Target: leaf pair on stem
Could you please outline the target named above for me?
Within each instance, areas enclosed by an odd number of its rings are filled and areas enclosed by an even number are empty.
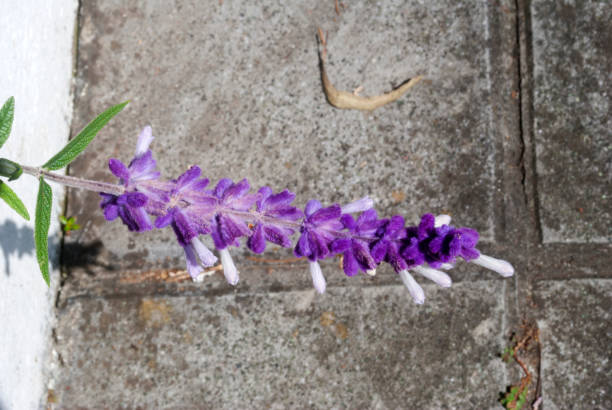
[[[72,162],[89,144],[104,126],[127,105],[129,100],[109,108],[91,122],[63,148],[40,168],[36,168],[32,174],[39,179],[39,187],[36,204],[34,237],[35,241],[37,259],[43,278],[48,286],[50,283],[48,253],[48,233],[50,225],[52,202],[52,192],[51,188],[44,179],[43,172],[57,170],[63,168]],[[12,126],[14,114],[14,97],[10,97],[0,110],[0,149],[9,137]],[[5,181],[0,180],[0,197],[23,218],[29,221],[30,217],[24,204]],[[4,158],[0,158],[0,176],[7,177],[9,182],[22,176],[23,169],[19,164]]]

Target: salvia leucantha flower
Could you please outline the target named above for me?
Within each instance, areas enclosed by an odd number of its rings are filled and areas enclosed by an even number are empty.
[[[415,273],[445,287],[451,286],[453,280],[443,271],[451,268],[461,259],[493,270],[504,276],[512,276],[515,269],[507,262],[481,254],[476,247],[479,237],[478,232],[469,228],[452,226],[449,215],[424,214],[417,226],[406,226],[403,216],[395,215],[390,218],[379,218],[370,198],[366,197],[346,205],[333,204],[326,206],[314,199],[307,202],[303,212],[292,204],[296,194],[286,190],[276,193],[266,185],[253,194],[246,178],[236,183],[229,179],[220,179],[213,189],[208,189],[209,180],[201,176],[202,170],[194,165],[176,179],[167,181],[162,180],[149,146],[153,139],[150,127],[146,127],[139,136],[135,155],[128,167],[116,159],[109,160],[109,168],[125,188],[123,195],[102,194],[101,206],[108,221],[120,217],[130,230],[139,232],[157,228],[172,227],[178,242],[183,247],[188,271],[194,280],[201,278],[203,269],[216,263],[217,257],[200,240],[201,235],[211,235],[214,246],[219,253],[227,281],[234,286],[239,280],[239,273],[229,252],[230,247],[241,247],[241,239],[254,253],[263,253],[268,242],[287,248],[293,247],[295,256],[307,258],[314,287],[320,293],[325,292],[326,282],[318,261],[338,255],[342,255],[342,267],[347,277],[363,273],[374,276],[380,263],[389,263],[398,274],[416,303],[424,303],[424,291],[412,274]],[[300,233],[294,246],[292,235]]]

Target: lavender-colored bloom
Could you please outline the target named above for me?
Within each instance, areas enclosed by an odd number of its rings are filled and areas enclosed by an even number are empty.
[[[188,271],[194,279],[203,271],[201,265],[212,266],[217,260],[210,250],[197,238],[199,234],[205,234],[210,232],[210,210],[206,219],[206,212],[202,212],[202,206],[197,200],[205,197],[204,190],[208,184],[208,179],[200,179],[201,171],[199,167],[193,166],[172,183],[172,188],[168,195],[167,209],[164,214],[157,218],[154,226],[161,228],[171,225],[179,243],[184,248]],[[196,254],[200,261],[196,260]]]
[[[480,253],[474,248],[479,238],[477,231],[469,228],[457,228],[447,225],[435,226],[435,217],[430,214],[424,214],[417,229],[417,236],[419,240],[419,247],[424,256],[427,263],[434,268],[438,268],[444,263],[455,263],[456,257],[460,256],[467,261],[477,258]]]
[[[100,205],[103,210],[104,214],[106,220],[110,221],[115,219],[119,216],[125,225],[127,225],[130,231],[140,232],[152,229],[152,225],[149,216],[145,210],[145,206],[147,202],[147,196],[138,192],[129,192],[119,196],[103,193],[99,193],[103,198]]]
[[[250,186],[246,179],[234,184],[230,179],[221,179],[216,186],[213,192],[214,196],[218,199],[218,210],[213,221],[212,232],[211,234],[216,248],[221,250],[230,245],[239,246],[238,238],[242,236],[250,236],[251,232],[246,221],[244,219],[243,214],[248,212],[251,207],[257,200],[257,195],[248,194]]]
[[[384,221],[384,225],[378,230],[377,235],[379,239],[373,244],[371,252],[374,259],[378,264],[383,260],[392,265],[397,273],[408,268],[407,264],[400,252],[401,241],[406,237],[406,231],[404,228],[404,218],[398,215],[394,215],[391,219]]]
[[[192,166],[175,181],[172,189],[168,195],[168,201],[166,204],[166,211],[156,219],[155,225],[158,229],[166,226],[171,225],[176,235],[178,242],[183,246],[189,244],[193,238],[201,234],[205,234],[210,232],[210,222],[208,222],[205,213],[201,211],[201,206],[198,207],[193,199],[198,192],[203,192],[208,183],[208,179],[199,179],[201,172],[200,168],[196,166]],[[212,217],[210,210],[208,218]]]
[[[271,242],[284,247],[291,247],[292,243],[290,237],[294,232],[293,226],[295,221],[301,218],[303,214],[300,210],[292,206],[291,203],[295,198],[295,194],[287,190],[274,194],[271,188],[264,186],[258,191],[259,197],[256,203],[256,211],[255,215],[256,219],[252,235],[247,239],[247,245],[254,253],[262,253],[265,249],[267,241]]]
[[[343,270],[347,276],[355,276],[359,271],[368,272],[375,271],[378,264],[373,257],[369,248],[369,242],[375,240],[377,231],[385,221],[377,219],[377,212],[373,209],[369,209],[362,213],[356,221],[351,215],[347,214],[342,215],[341,221],[348,230],[348,237],[334,240],[331,245],[331,250],[335,253],[343,253]]]
[[[306,216],[300,229],[301,234],[293,253],[299,257],[306,257],[313,262],[327,257],[331,255],[330,245],[336,237],[335,233],[341,231],[344,227],[340,219],[341,215],[341,209],[339,205],[335,204],[324,209],[318,200],[310,200],[305,207],[305,214]]]
[[[109,160],[109,167],[112,173],[120,179],[120,183],[126,187],[126,193],[119,196],[101,193],[103,198],[100,204],[107,220],[114,220],[118,215],[131,231],[136,231],[140,232],[152,229],[152,224],[145,208],[150,199],[146,192],[142,193],[137,191],[146,190],[146,182],[158,179],[160,174],[156,169],[156,163],[148,147],[153,139],[151,127],[146,126],[139,136],[135,156],[127,168],[121,161],[113,158]],[[142,183],[142,187],[138,186]]]

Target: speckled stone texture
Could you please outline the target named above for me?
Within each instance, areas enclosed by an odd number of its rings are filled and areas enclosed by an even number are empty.
[[[272,293],[244,293],[219,296],[127,298],[80,298],[71,301],[62,313],[64,325],[57,335],[66,372],[57,380],[55,391],[61,403],[98,408],[375,408],[465,408],[477,404],[482,408],[495,407],[498,392],[504,387],[506,369],[498,354],[503,343],[505,282],[478,281],[467,285],[459,285],[451,291],[430,286],[425,287],[432,300],[424,307],[415,306],[402,285],[361,288],[351,287],[333,288],[324,296],[317,296],[313,290]]]
[[[546,409],[584,408],[595,409],[612,409],[612,366],[610,354],[612,343],[612,280],[572,280],[568,282],[547,281],[539,282],[535,294],[536,300],[542,304],[541,317],[539,323],[542,345],[541,373],[543,382],[542,391],[547,400]]]
[[[612,87],[610,76],[612,69],[612,8],[607,0],[566,2],[550,0],[532,2],[534,93],[534,132],[536,144],[538,191],[543,238],[545,242],[612,242],[612,120],[610,102]]]

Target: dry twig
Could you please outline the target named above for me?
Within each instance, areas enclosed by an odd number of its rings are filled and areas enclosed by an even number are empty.
[[[321,76],[325,94],[330,104],[341,109],[355,109],[367,111],[371,111],[384,105],[394,101],[401,97],[406,91],[422,79],[422,76],[418,76],[407,81],[390,92],[381,95],[369,97],[363,97],[356,94],[336,89],[328,78],[325,68],[326,54],[327,56],[326,45],[326,40],[321,29],[319,27],[318,32],[320,48],[319,53],[321,69]]]

